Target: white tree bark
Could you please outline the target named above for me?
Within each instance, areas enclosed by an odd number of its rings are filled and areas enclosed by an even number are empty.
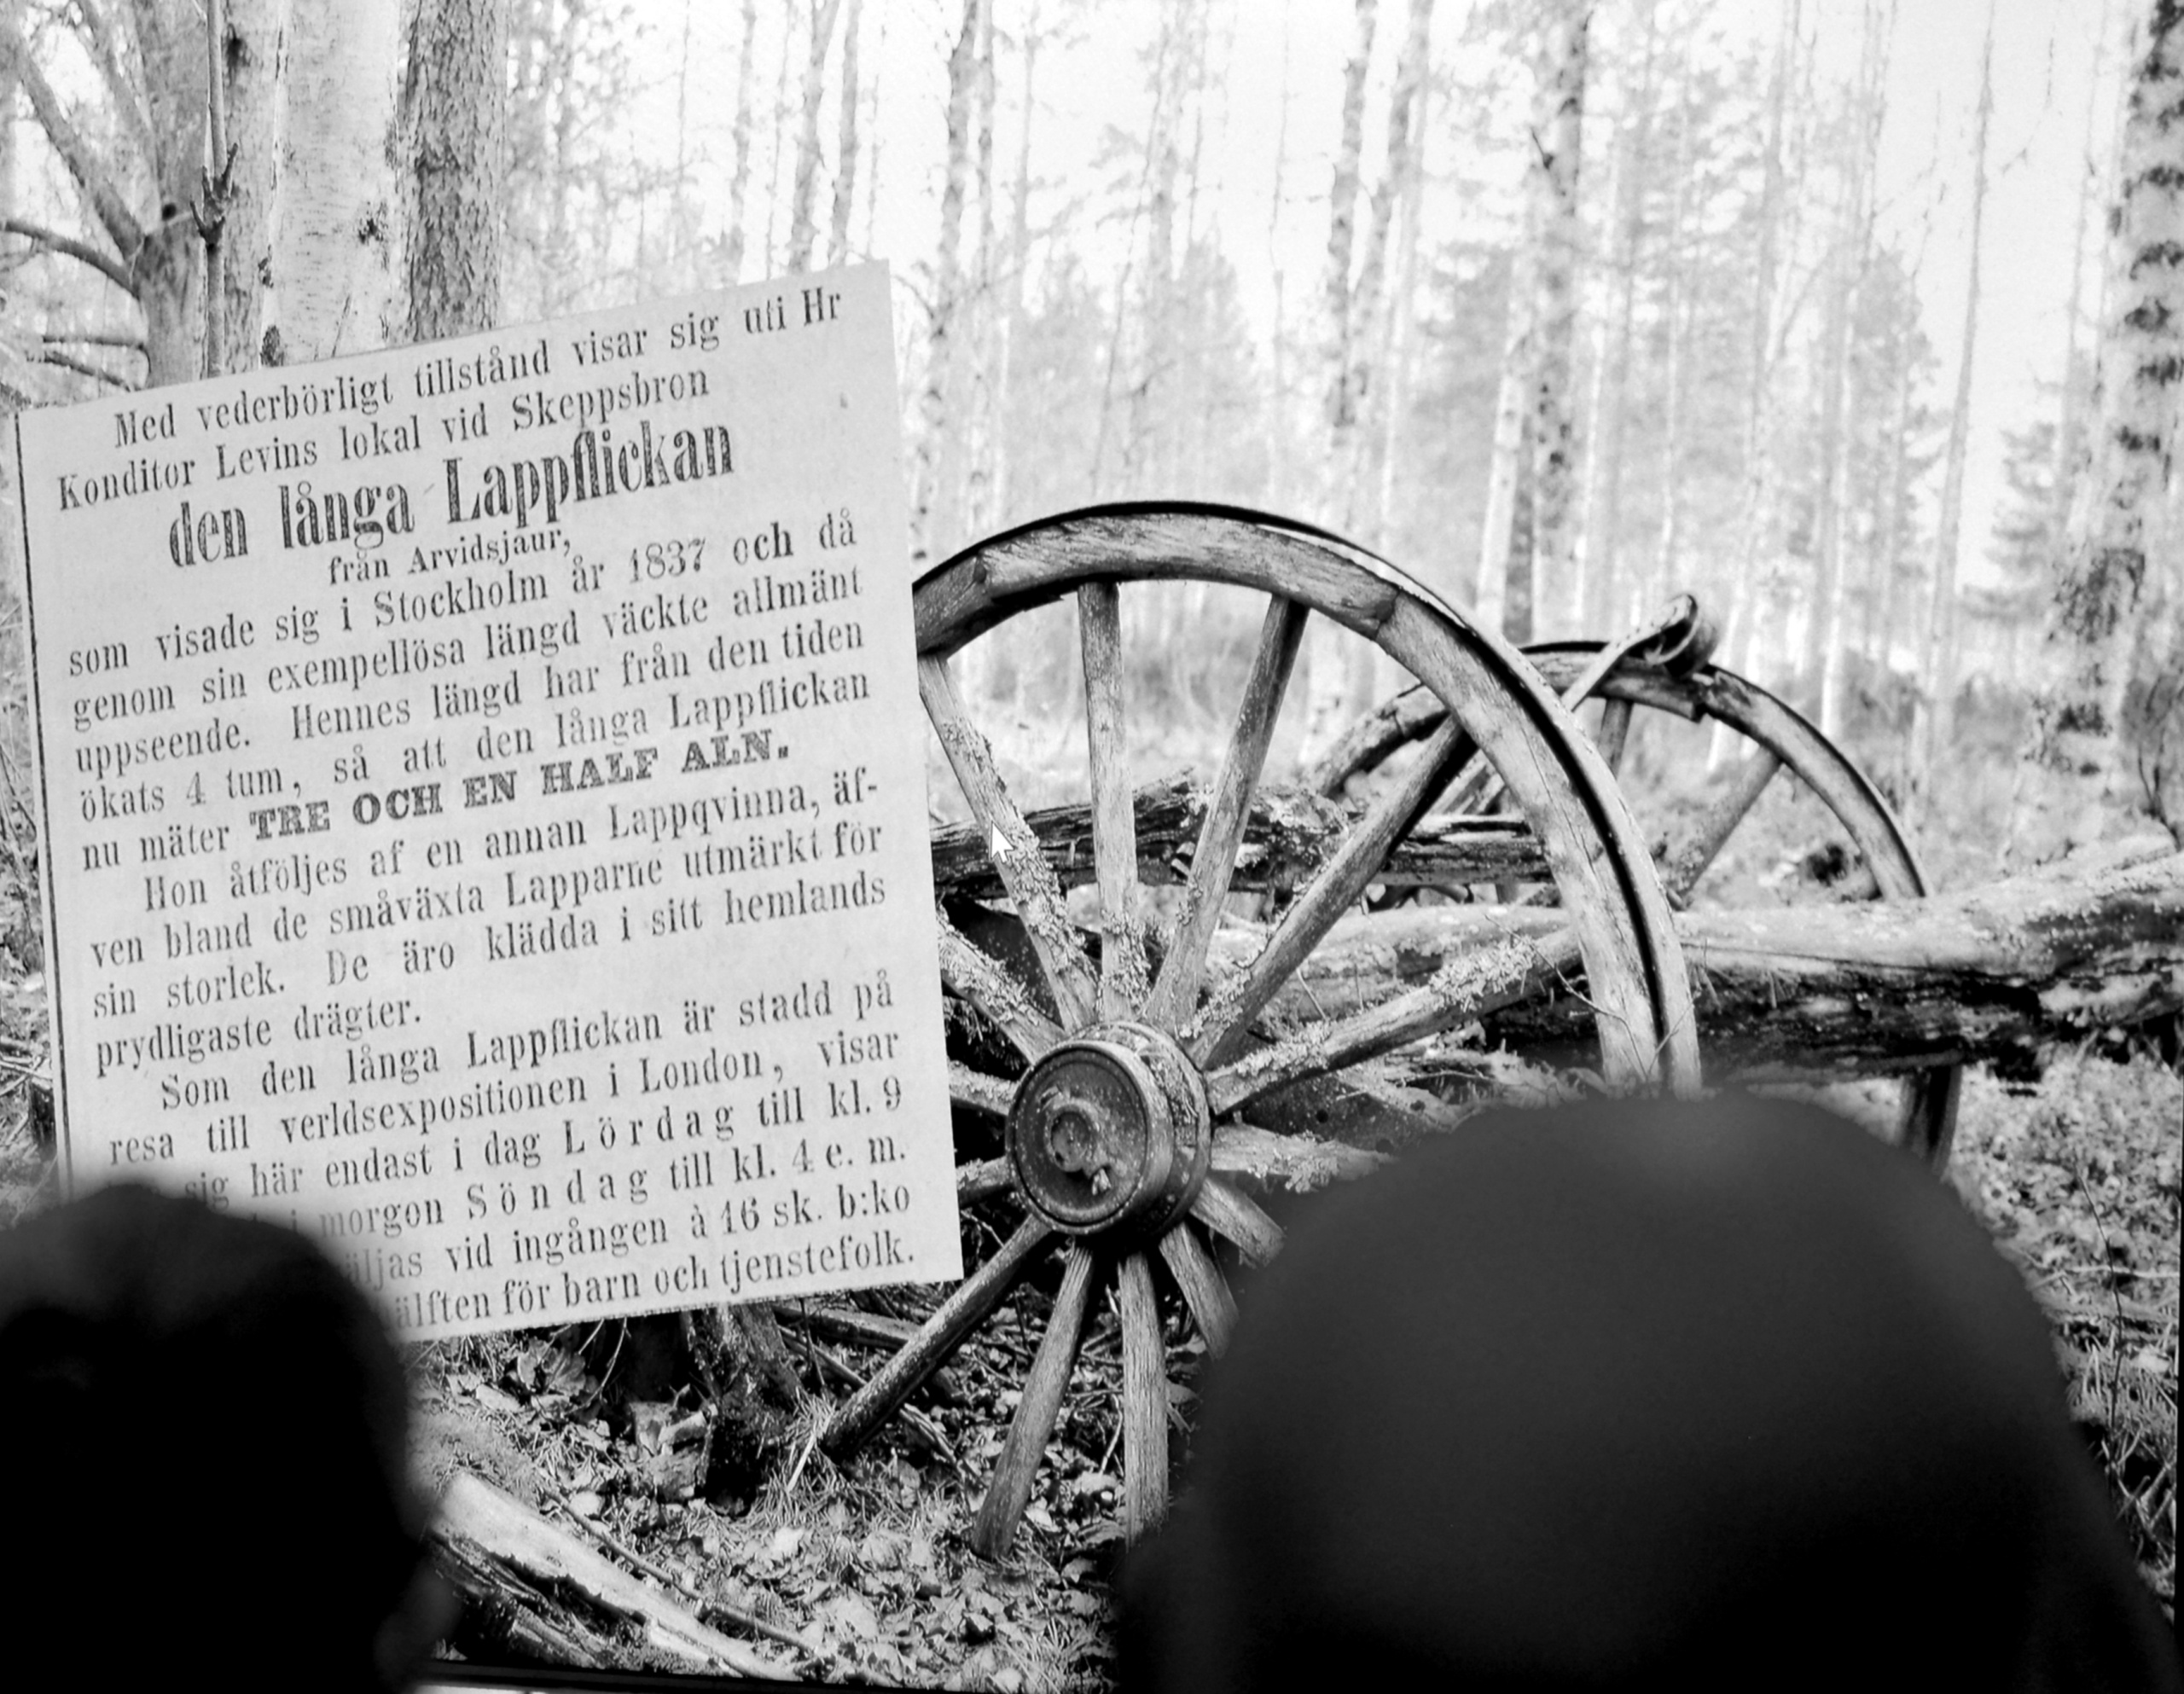
[[[816,209],[820,160],[820,122],[824,94],[824,61],[842,0],[812,0],[809,43],[801,90],[801,119],[795,169],[787,269],[793,274],[810,269],[816,237]]]
[[[272,214],[279,187],[280,52],[292,0],[225,0],[224,62],[228,139],[235,149],[235,163],[222,241],[223,367],[229,371],[247,370],[258,364],[265,313],[272,297]]]
[[[2184,9],[2173,0],[2144,0],[2132,54],[2129,105],[2120,132],[2090,473],[2080,484],[2071,513],[2069,547],[2050,614],[2048,637],[2059,678],[2038,702],[2030,761],[2036,768],[2013,820],[2018,841],[2042,857],[2088,838],[2123,794],[2120,736],[2135,664],[2150,679],[2152,664],[2177,662],[2167,647],[2180,579],[2177,459],[2184,413],[2184,122],[2178,119],[2178,90],[2184,85]]]
[[[854,202],[858,158],[858,113],[860,99],[858,58],[861,0],[850,0],[844,30],[839,119],[838,160],[830,232],[829,264],[846,264],[850,251],[849,234]]]
[[[279,105],[280,180],[271,242],[275,299],[272,317],[281,363],[296,363],[384,346],[399,329],[404,303],[398,235],[401,201],[388,147],[400,70],[400,0],[327,0],[295,8],[285,40]]]
[[[1913,785],[1926,794],[1937,760],[1944,757],[1953,739],[1958,666],[1958,572],[1973,362],[1977,348],[1981,287],[1981,241],[1988,183],[1987,153],[1993,106],[1992,81],[1994,7],[1990,2],[1977,113],[1968,265],[1958,371],[1945,454],[1943,482],[1937,516],[1931,599],[1920,676],[1926,688],[1921,731],[1914,740]]]

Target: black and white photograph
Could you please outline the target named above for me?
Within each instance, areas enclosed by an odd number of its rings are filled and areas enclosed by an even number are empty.
[[[1324,1686],[2184,1688],[2175,1621],[2180,1241],[2184,1215],[2184,4],[2134,0],[0,0],[0,1494],[10,1526],[0,1677],[30,1686],[693,1691],[739,1682],[1070,1694]]]

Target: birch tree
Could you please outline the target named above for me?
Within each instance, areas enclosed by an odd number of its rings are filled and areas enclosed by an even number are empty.
[[[1533,108],[1525,233],[1512,285],[1510,322],[1499,392],[1480,561],[1478,616],[1517,641],[1531,641],[1542,565],[1556,583],[1566,582],[1571,549],[1577,443],[1570,395],[1577,266],[1581,242],[1577,198],[1591,0],[1545,0],[1535,37]]]
[[[404,281],[399,241],[401,200],[389,149],[400,69],[400,0],[336,0],[293,9],[287,31],[279,167],[281,178],[270,242],[275,293],[268,362],[295,363],[384,346],[403,326]]]
[[[1041,41],[1039,6],[1035,0],[1020,32],[1019,48],[1022,63],[1018,146],[1011,187],[1010,224],[1003,287],[998,305],[999,347],[993,404],[1004,426],[996,432],[992,446],[995,510],[999,523],[1008,524],[1014,519],[1015,444],[1006,421],[1014,416],[1018,349],[1024,332],[1024,307],[1030,245],[1029,207],[1037,66]]]
[[[729,283],[740,283],[746,237],[747,191],[750,178],[753,124],[752,107],[752,88],[758,16],[757,0],[743,0],[741,14],[741,42],[738,61],[734,136],[734,162],[729,195],[729,220],[725,267]]]
[[[133,299],[142,313],[148,382],[156,385],[189,380],[200,374],[204,327],[201,251],[189,206],[200,192],[206,137],[206,55],[201,15],[184,0],[135,0],[119,18],[105,3],[86,3],[73,8],[68,17],[117,119],[113,142],[104,144],[87,130],[50,78],[20,15],[10,15],[0,28],[0,56],[88,212],[90,228],[77,235],[11,214],[4,227],[45,251],[73,259],[110,280]]]
[[[861,0],[850,0],[845,21],[839,97],[837,171],[830,225],[829,264],[846,263],[850,251],[850,230],[857,182],[858,152],[859,69],[858,55]]]
[[[224,0],[220,54],[227,142],[234,148],[220,243],[224,257],[218,287],[220,371],[241,371],[258,365],[272,276],[272,213],[279,189],[280,62],[285,0]]]
[[[1527,408],[1526,432],[1531,489],[1531,570],[1513,582],[1509,597],[1512,639],[1531,639],[1541,596],[1548,585],[1560,592],[1574,575],[1578,452],[1572,395],[1577,273],[1583,247],[1577,194],[1592,0],[1560,0],[1543,31],[1540,79],[1543,102],[1534,136],[1540,159],[1532,183],[1539,196],[1533,366]]]
[[[422,342],[491,328],[500,322],[503,223],[507,177],[506,107],[508,26],[507,0],[440,0],[419,12],[412,34],[404,102],[409,139],[408,339]]]
[[[1734,668],[1750,672],[1754,646],[1751,606],[1754,588],[1771,552],[1774,495],[1770,443],[1773,416],[1771,374],[1780,293],[1778,272],[1783,229],[1784,145],[1794,52],[1799,27],[1800,0],[1783,0],[1769,84],[1750,305],[1740,455],[1741,486],[1728,602],[1722,633],[1725,656]],[[1731,735],[1719,725],[1709,741],[1708,769],[1715,770],[1727,757]]]
[[[2127,109],[2118,135],[2091,464],[2071,508],[2069,546],[2050,608],[2047,639],[2056,675],[2037,703],[2028,761],[2035,774],[2021,792],[2014,823],[2017,839],[2042,856],[2097,829],[2102,805],[2122,798],[2121,732],[2135,666],[2151,681],[2153,666],[2177,664],[2167,626],[2179,593],[2175,481],[2184,375],[2184,8],[2175,0],[2149,0],[2133,37]]]
[[[1832,245],[1821,369],[1821,416],[1815,491],[1815,545],[1818,565],[1806,635],[1804,672],[1817,698],[1819,720],[1825,734],[1839,734],[1844,673],[1843,606],[1845,578],[1844,543],[1850,464],[1846,419],[1853,377],[1851,343],[1873,239],[1874,191],[1892,16],[1868,0],[1863,10],[1860,77],[1852,108],[1844,210]]]
[[[1389,102],[1384,166],[1369,197],[1369,220],[1358,281],[1348,309],[1352,322],[1339,338],[1347,355],[1346,368],[1338,375],[1328,457],[1340,479],[1338,525],[1346,531],[1359,531],[1368,544],[1378,545],[1380,479],[1370,460],[1380,433],[1368,426],[1385,409],[1381,389],[1391,379],[1391,312],[1386,281],[1389,252],[1398,213],[1409,203],[1421,137],[1420,110],[1430,52],[1433,0],[1411,0],[1405,36],[1398,56]]]
[[[946,155],[938,231],[929,299],[926,368],[919,392],[919,428],[912,455],[909,527],[913,562],[921,566],[932,558],[944,433],[953,422],[950,414],[961,286],[961,232],[969,162],[972,109],[984,0],[964,0],[961,26],[949,61],[949,94],[946,112]]]
[[[1329,198],[1329,235],[1323,289],[1327,342],[1326,414],[1330,440],[1341,444],[1351,423],[1351,279],[1356,204],[1360,189],[1365,100],[1377,15],[1377,0],[1355,0],[1352,46],[1345,67],[1339,136]],[[1329,488],[1323,500],[1323,509],[1335,506],[1335,490]]]
[[[787,269],[793,273],[810,270],[816,238],[816,207],[820,164],[820,124],[824,93],[824,67],[828,47],[842,0],[812,0],[808,48],[801,89],[801,113],[794,176]]]
[[[1958,574],[1971,396],[1981,296],[1981,242],[1989,180],[1986,155],[1993,108],[1992,74],[1995,9],[1990,0],[1976,113],[1968,259],[1956,382],[1937,516],[1931,602],[1920,673],[1926,685],[1922,728],[1914,751],[1914,786],[1926,792],[1936,762],[1953,740],[1958,666]]]
[[[1609,201],[1612,227],[1609,274],[1613,310],[1601,316],[1589,408],[1591,444],[1586,460],[1582,513],[1582,548],[1578,554],[1573,608],[1579,633],[1606,638],[1613,633],[1617,619],[1623,465],[1641,247],[1645,228],[1644,195],[1657,92],[1658,0],[1642,0],[1641,62],[1629,109],[1618,126]]]

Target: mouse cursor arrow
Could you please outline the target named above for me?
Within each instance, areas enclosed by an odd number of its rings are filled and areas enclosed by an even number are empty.
[[[1004,858],[1013,850],[1010,844],[996,827],[992,827],[990,837],[990,856],[997,861]]]

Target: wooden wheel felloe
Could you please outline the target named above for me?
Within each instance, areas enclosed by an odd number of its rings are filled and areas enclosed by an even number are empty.
[[[1599,737],[1604,758],[1619,767],[1633,709],[1641,705],[1692,721],[1724,723],[1753,744],[1726,791],[1667,838],[1658,852],[1664,888],[1672,905],[1681,910],[1776,776],[1785,769],[1804,782],[1839,823],[1872,877],[1873,896],[1885,900],[1920,897],[1929,891],[1916,857],[1884,798],[1850,760],[1804,716],[1772,693],[1733,672],[1707,664],[1687,664],[1688,646],[1648,649],[1641,646],[1595,679],[1589,692],[1604,700]],[[1432,736],[1445,719],[1444,709],[1426,690],[1412,688],[1384,703],[1350,730],[1308,774],[1308,785],[1324,793],[1339,792],[1350,777],[1374,769],[1401,745]],[[1917,1071],[1903,1082],[1897,1133],[1902,1144],[1938,1170],[1947,1163],[1961,1085],[1961,1066],[1941,1064]],[[1529,647],[1525,652],[1551,688],[1566,692],[1595,671],[1607,650],[1601,643],[1571,641]]]
[[[1261,1262],[1280,1247],[1279,1226],[1220,1169],[1220,1127],[1275,1092],[1445,1030],[1583,972],[1608,1082],[1695,1089],[1698,1061],[1685,972],[1651,862],[1606,767],[1565,711],[1507,643],[1471,625],[1400,572],[1332,536],[1261,515],[1199,505],[1100,508],[1037,523],[974,546],[926,574],[914,593],[921,691],[929,718],[974,820],[976,869],[1006,906],[1013,946],[981,945],[941,910],[941,967],[946,987],[1006,1040],[1026,1069],[1016,1078],[951,1065],[951,1091],[962,1109],[1005,1120],[1003,1154],[958,1172],[964,1198],[1010,1195],[1023,1220],[829,1423],[821,1442],[837,1458],[853,1451],[990,1314],[1035,1259],[1058,1244],[1065,1256],[1059,1291],[971,1535],[988,1557],[1005,1552],[1025,1505],[1099,1288],[1113,1285],[1121,1327],[1125,1532],[1135,1537],[1162,1515],[1167,1485],[1167,1399],[1154,1260],[1211,1349],[1225,1345],[1234,1312],[1217,1253]],[[1540,944],[1513,937],[1368,1011],[1265,1040],[1254,1028],[1268,1003],[1374,880],[1435,782],[1478,751],[1499,773],[1560,895],[1566,928]],[[1263,766],[1308,619],[1316,613],[1372,642],[1420,678],[1444,711],[1416,769],[1329,842],[1248,961],[1222,974],[1208,959],[1242,859]],[[1124,583],[1180,579],[1257,591],[1266,597],[1258,647],[1167,922],[1148,925],[1139,821],[1147,803],[1128,769],[1120,603]],[[1087,856],[1019,809],[964,699],[950,660],[968,641],[1030,608],[1073,596],[1082,651],[1088,747]],[[1096,889],[1089,937],[1072,919],[1064,879]]]

